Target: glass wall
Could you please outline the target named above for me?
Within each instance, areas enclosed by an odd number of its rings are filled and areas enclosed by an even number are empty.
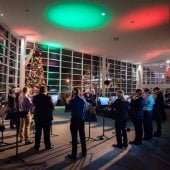
[[[10,33],[10,31],[1,26],[0,27],[0,95],[6,97],[7,97],[8,92],[10,87],[13,85],[19,86],[19,79],[20,55],[20,40],[18,39]]]
[[[170,64],[163,62],[165,63],[160,63],[144,64],[143,67],[143,84],[147,85],[148,84],[170,84]]]
[[[91,92],[93,91],[98,94],[102,95],[104,84],[101,83],[105,82],[102,80],[103,76],[102,69],[102,63],[104,59],[100,56],[96,56],[89,54],[87,54],[68,49],[60,49],[43,45],[38,44],[32,44],[32,48],[37,48],[41,53],[44,71],[44,74],[47,85],[49,88],[49,90],[56,91],[59,93],[70,93],[73,87],[77,87],[85,92]],[[109,95],[111,95],[121,88],[126,93],[133,92],[136,88],[136,65],[107,58],[106,59],[106,79],[109,79],[111,83],[108,87],[108,91]],[[29,53],[31,45],[27,42],[27,53]]]
[[[136,65],[128,63],[115,60],[114,60],[107,58],[106,63],[107,72],[106,79],[110,80],[110,83],[108,87],[109,95],[113,95],[111,94],[116,92],[116,91],[121,89],[122,90],[127,94],[132,92],[135,91],[136,87]]]

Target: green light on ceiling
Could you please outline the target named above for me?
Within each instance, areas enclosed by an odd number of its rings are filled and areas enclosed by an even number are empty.
[[[44,14],[46,19],[50,22],[57,26],[67,29],[75,30],[79,30],[83,31],[90,30],[98,29],[104,27],[109,21],[111,16],[110,15],[108,10],[107,10],[102,6],[97,4],[84,2],[67,2],[69,1],[61,3],[54,4],[50,6],[46,9]]]
[[[41,48],[46,49],[48,49],[49,46],[49,49],[53,49],[62,48],[62,45],[58,43],[54,42],[42,42],[40,43],[41,47]]]

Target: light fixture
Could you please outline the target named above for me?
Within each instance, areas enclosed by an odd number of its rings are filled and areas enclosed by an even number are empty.
[[[166,63],[169,64],[170,62],[170,60],[167,60]]]
[[[104,16],[107,14],[104,12],[103,11],[101,15]]]
[[[77,2],[78,1],[72,2],[71,2],[67,0],[66,2],[59,2],[48,7],[46,9],[44,12],[44,16],[47,21],[53,24],[58,27],[60,27],[66,29],[84,31],[91,30],[95,30],[103,27],[106,26],[109,21],[110,21],[111,15],[107,8],[106,8],[101,5],[93,3]],[[107,16],[106,14],[107,11]]]
[[[0,16],[3,17],[5,15],[2,13],[0,13]]]

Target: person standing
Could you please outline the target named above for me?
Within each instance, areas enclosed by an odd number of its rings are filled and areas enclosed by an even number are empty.
[[[160,87],[155,87],[153,90],[155,99],[154,110],[154,115],[156,122],[157,130],[155,131],[153,135],[156,137],[160,137],[161,135],[161,115],[164,115],[165,114],[164,105],[164,98],[162,93],[160,89],[158,88]]]
[[[14,113],[16,110],[16,102],[15,104],[16,99],[15,90],[15,86],[12,86],[10,90],[9,88],[8,101],[8,106],[10,110],[10,112],[14,114]],[[15,128],[16,124],[16,120],[17,119],[14,118],[10,119],[10,128],[13,129]]]
[[[137,89],[135,93],[135,95],[132,99],[131,101],[132,113],[132,117],[135,129],[135,139],[129,143],[132,143],[130,144],[138,145],[142,144],[143,132],[142,121],[143,123],[143,115],[144,117],[143,112],[144,102],[143,93],[142,89]]]
[[[128,145],[127,135],[126,130],[126,125],[128,117],[128,102],[129,101],[125,100],[124,96],[124,92],[121,90],[119,90],[116,95],[117,95],[117,99],[115,101],[112,105],[112,107],[111,105],[113,112],[114,110],[115,118],[115,124],[116,136],[117,144],[113,144],[113,148],[114,147],[120,148],[120,149],[124,147],[126,148]]]
[[[30,97],[29,96],[29,88],[25,86],[22,91],[22,93],[19,97],[19,111],[24,111],[28,113],[26,114],[24,118],[20,118],[20,124],[19,129],[20,141],[21,143],[24,139],[25,141],[26,146],[28,144],[32,144],[33,142],[34,141],[30,140],[30,134],[29,136],[30,131],[31,119],[32,119],[31,112],[33,105]]]
[[[42,129],[43,129],[44,137],[45,150],[48,150],[53,148],[54,147],[51,143],[50,138],[50,131],[52,124],[53,117],[53,113],[54,107],[52,101],[51,96],[47,95],[47,89],[45,86],[41,86],[39,92],[39,94],[33,97],[34,112],[35,128],[35,143],[34,148],[37,152],[38,151],[40,146],[41,136]]]
[[[87,109],[86,108],[86,103],[84,99],[79,96],[80,91],[79,90],[78,88],[74,88],[72,93],[73,97],[71,101],[70,101],[71,119],[70,128],[72,139],[72,153],[68,155],[68,158],[75,160],[77,159],[77,143],[78,131],[79,133],[81,143],[82,151],[82,156],[85,157],[87,152],[86,148],[85,133],[85,128],[84,121],[85,113]]]
[[[151,93],[150,89],[146,88],[145,90],[144,88],[144,109],[143,107],[144,113],[144,118],[143,122],[144,130],[144,136],[143,140],[148,140],[152,139],[153,127],[152,123],[153,113],[153,107],[155,102],[154,99],[153,95]]]

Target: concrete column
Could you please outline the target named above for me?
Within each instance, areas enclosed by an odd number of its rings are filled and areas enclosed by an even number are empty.
[[[106,79],[106,58],[104,55],[102,58],[102,95],[104,96],[106,92],[106,90],[104,82]]]
[[[137,67],[137,73],[136,71],[137,76],[136,74],[137,77],[136,82],[137,80],[136,84],[137,82],[136,87],[137,88],[143,88],[143,68],[141,64],[140,63]]]
[[[21,37],[21,50],[20,65],[20,79],[19,86],[21,90],[25,85],[25,61],[26,47],[26,42],[25,37]]]

